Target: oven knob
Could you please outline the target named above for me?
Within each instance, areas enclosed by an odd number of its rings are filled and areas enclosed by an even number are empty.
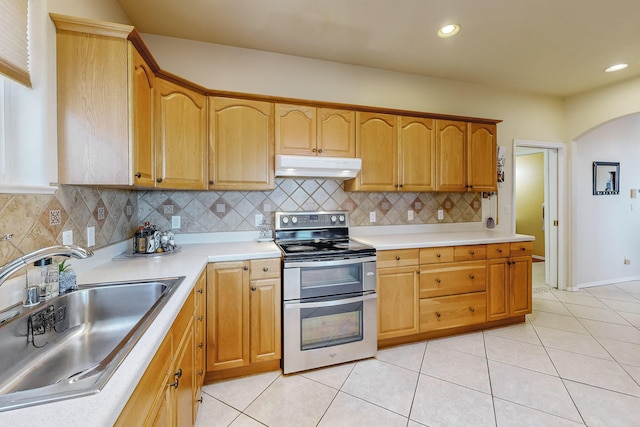
[[[345,222],[345,217],[344,215],[340,215],[339,217],[339,221],[341,222]]]
[[[295,216],[291,218],[291,220],[292,224],[296,224],[298,221],[297,216],[296,218]]]
[[[333,224],[334,223],[337,221],[337,218],[334,214],[333,216],[331,216],[330,220]]]
[[[285,225],[289,223],[289,218],[287,217],[282,217],[281,221],[283,225],[284,223]]]

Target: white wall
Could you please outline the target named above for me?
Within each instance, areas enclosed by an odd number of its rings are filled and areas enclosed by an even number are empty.
[[[563,102],[558,98],[525,95],[494,88],[377,69],[205,43],[148,34],[142,34],[144,39],[161,68],[211,89],[259,94],[292,98],[401,109],[504,120],[498,126],[498,144],[508,147],[507,159],[511,158],[512,139],[564,141]],[[500,209],[498,230],[511,230],[511,216],[504,213],[505,205],[511,206],[511,165],[506,165],[506,181],[500,189]]]
[[[580,287],[640,279],[640,198],[630,199],[630,190],[640,188],[640,169],[637,164],[640,157],[640,114],[631,114],[605,123],[589,131],[575,141],[573,153],[573,190],[574,212],[572,228],[573,244],[574,286]],[[605,161],[620,162],[620,195],[592,195],[592,161]],[[626,257],[632,261],[630,265],[623,264]]]

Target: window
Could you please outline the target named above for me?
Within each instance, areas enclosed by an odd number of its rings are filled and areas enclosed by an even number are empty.
[[[28,27],[28,0],[2,0],[0,3],[0,27],[2,30],[0,33],[0,73],[26,86],[31,86],[29,70]]]

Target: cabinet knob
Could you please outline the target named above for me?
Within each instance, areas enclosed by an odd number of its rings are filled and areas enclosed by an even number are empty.
[[[198,293],[203,294],[203,288],[199,288],[197,291]]]
[[[474,250],[470,250],[469,252],[471,255],[475,255],[475,251]]]
[[[416,274],[420,274],[420,270],[418,270],[417,269]]]
[[[321,149],[322,148],[318,149],[318,153],[322,153],[324,151]]]
[[[256,291],[257,289],[257,287],[253,286],[251,288],[252,291]]]
[[[469,309],[473,314],[475,311],[474,307],[469,307]]]
[[[202,349],[203,348],[203,344],[201,341],[198,345],[198,348]]]
[[[403,184],[400,184],[399,187],[402,188],[403,186]]]
[[[248,266],[244,266],[243,269],[244,271],[248,271],[249,269],[249,267]]]
[[[171,387],[178,388],[179,384],[179,379],[181,378],[182,374],[182,369],[180,368],[174,375],[175,381],[172,383],[168,385]]]
[[[398,262],[401,258],[400,257],[400,256],[397,255],[395,258]]]
[[[157,182],[160,183],[164,180],[161,178],[157,178]]]
[[[394,187],[397,188],[400,186],[397,184],[395,184]]]
[[[135,177],[139,179],[140,177],[141,179],[142,174],[139,172],[138,171],[135,175]]]
[[[521,251],[525,251],[527,249],[524,247],[520,247]]]
[[[209,183],[209,185],[214,185],[214,181],[212,180],[210,180]]]
[[[502,253],[504,251],[500,248],[498,248],[497,251],[498,253]]]
[[[475,275],[474,274],[470,274],[469,277],[471,280],[475,279]]]
[[[198,317],[197,320],[199,321],[203,321],[203,316],[202,315]]]
[[[201,376],[203,375],[203,370],[199,369],[201,370],[198,370],[197,374]]]
[[[441,258],[441,254],[439,253],[437,253],[436,256],[437,258]]]
[[[198,400],[197,398],[197,403],[198,401],[201,405],[203,402],[203,397],[201,396]]]
[[[436,315],[439,319],[441,317],[441,313],[440,312],[436,312]]]
[[[312,150],[314,153],[318,151],[316,150],[318,149],[314,148]]]
[[[263,267],[263,271],[266,272],[268,272],[269,268],[268,270],[268,267],[264,266],[266,267]]]
[[[440,284],[441,283],[441,279],[438,278],[434,281],[436,281],[436,283]]]

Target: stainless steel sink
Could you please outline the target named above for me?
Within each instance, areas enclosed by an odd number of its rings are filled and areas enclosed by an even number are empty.
[[[60,296],[27,309],[19,305],[0,314],[0,411],[2,411],[96,393],[102,389],[115,370],[167,302],[171,294],[185,278],[178,277],[129,282],[100,283],[80,286],[78,290]]]

